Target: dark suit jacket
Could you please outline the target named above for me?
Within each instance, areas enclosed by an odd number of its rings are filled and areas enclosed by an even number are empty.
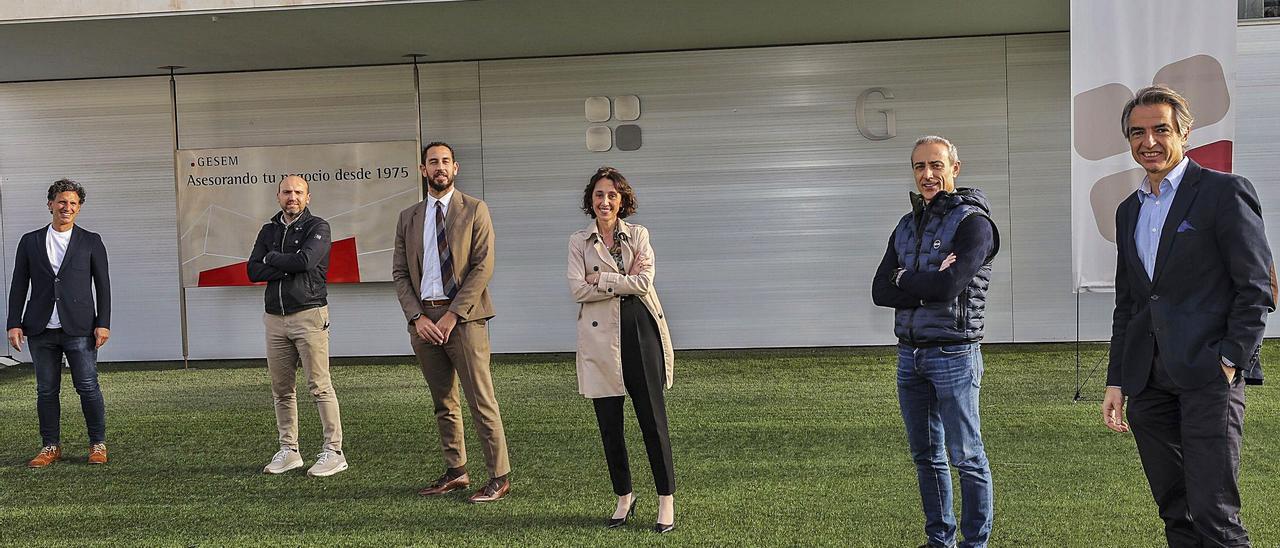
[[[94,327],[110,328],[110,289],[107,254],[100,235],[73,225],[72,235],[58,273],[53,272],[46,249],[46,227],[24,234],[18,245],[9,297],[7,329],[21,327],[27,337],[37,335],[45,330],[56,304],[63,331],[71,336],[92,336]],[[31,293],[24,310],[23,301],[28,297],[28,286]]]
[[[494,267],[494,234],[490,215],[485,202],[455,190],[449,203],[445,221],[446,233],[459,289],[450,306],[460,322],[488,319],[495,315],[487,289]],[[415,315],[424,313],[420,299],[423,262],[423,231],[426,214],[427,200],[424,200],[401,212],[397,225],[392,270],[392,274],[400,304],[407,320],[411,321]]]
[[[1267,314],[1276,307],[1276,275],[1264,229],[1258,197],[1251,183],[1243,177],[1207,169],[1190,160],[1164,224],[1156,256],[1153,279],[1148,278],[1133,241],[1140,207],[1137,191],[1120,204],[1116,214],[1117,244],[1116,298],[1107,385],[1120,386],[1126,395],[1136,395],[1145,388],[1156,350],[1173,383],[1188,389],[1202,386],[1222,375],[1219,359],[1224,358],[1235,364],[1248,382],[1260,383],[1263,375],[1258,360]]]

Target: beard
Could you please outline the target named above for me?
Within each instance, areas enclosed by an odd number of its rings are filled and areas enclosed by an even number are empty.
[[[427,182],[431,189],[438,193],[443,193],[448,191],[454,184],[454,177],[450,176],[443,182],[437,182],[437,180],[434,176],[427,178]]]

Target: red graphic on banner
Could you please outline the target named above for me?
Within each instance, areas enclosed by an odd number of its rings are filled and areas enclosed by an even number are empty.
[[[355,236],[332,243],[329,266],[326,276],[327,283],[360,283],[360,278],[356,243]]]
[[[1193,148],[1187,151],[1186,155],[1204,167],[1227,173],[1232,173],[1232,162],[1233,142],[1228,140],[1222,140],[1212,143]]]
[[[329,267],[326,277],[328,283],[360,283],[358,258],[355,237],[331,243]],[[265,285],[262,283],[256,283],[249,281],[247,273],[247,262],[237,263],[199,272],[198,287]]]

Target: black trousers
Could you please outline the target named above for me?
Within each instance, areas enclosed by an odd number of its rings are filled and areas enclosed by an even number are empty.
[[[1245,400],[1243,376],[1238,373],[1230,384],[1222,374],[1206,385],[1192,389],[1183,389],[1174,385],[1157,355],[1146,389],[1129,399],[1128,415],[1144,470],[1165,526],[1166,537],[1170,547],[1250,547],[1249,535],[1239,516],[1240,500],[1238,477]]]
[[[662,345],[656,323],[638,297],[621,298],[621,364],[625,389],[630,396],[644,440],[658,496],[674,494],[675,484],[672,456],[664,398],[665,370]],[[611,479],[615,494],[621,496],[632,492],[632,483],[627,450],[623,433],[623,396],[593,398],[593,403]]]

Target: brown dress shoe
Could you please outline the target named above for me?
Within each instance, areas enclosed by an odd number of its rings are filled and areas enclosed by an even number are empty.
[[[468,474],[464,473],[460,476],[452,477],[446,472],[431,485],[418,491],[418,494],[422,496],[434,496],[441,495],[469,487],[470,483]]]
[[[99,443],[91,445],[91,451],[88,457],[88,464],[106,464],[108,461],[105,443]]]
[[[510,482],[505,477],[501,479],[492,479],[487,482],[485,486],[469,497],[468,502],[472,504],[490,502],[500,500],[508,494],[510,490]]]
[[[50,465],[57,460],[61,460],[62,452],[60,446],[44,446],[41,450],[27,465],[31,468],[43,468]]]

